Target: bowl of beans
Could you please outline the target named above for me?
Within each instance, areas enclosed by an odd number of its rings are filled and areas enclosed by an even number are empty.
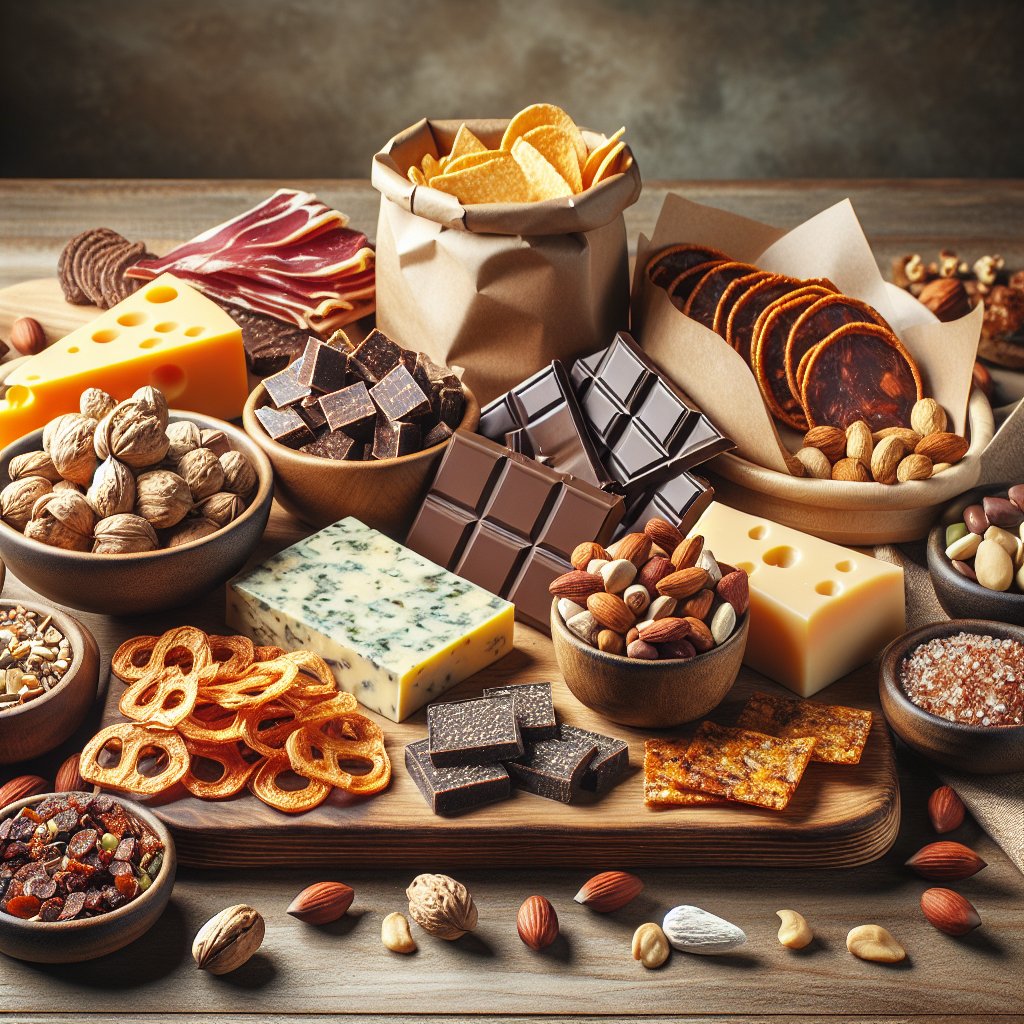
[[[886,648],[881,661],[879,683],[881,706],[890,726],[907,745],[929,759],[960,770],[978,774],[999,774],[1024,771],[1024,626],[977,619],[956,619],[922,626],[899,637]]]

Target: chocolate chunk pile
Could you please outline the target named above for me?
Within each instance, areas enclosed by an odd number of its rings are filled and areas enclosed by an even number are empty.
[[[271,403],[258,408],[255,414],[271,438],[287,446],[312,455],[335,460],[386,460],[432,448],[450,438],[465,413],[465,398],[461,382],[449,368],[436,365],[424,354],[405,350],[376,329],[359,346],[353,346],[343,331],[336,332],[327,343],[310,337],[300,359],[263,381]]]
[[[428,709],[428,737],[406,746],[406,765],[414,781],[435,814],[450,815],[509,797],[513,782],[519,788],[558,802],[571,803],[583,789],[602,794],[617,785],[628,769],[628,745],[622,740],[558,723],[551,695],[551,684],[545,682],[486,688],[480,698],[431,705]]]
[[[90,229],[75,236],[65,246],[58,260],[58,276],[65,299],[70,303],[78,305],[94,304],[102,309],[108,309],[127,298],[141,286],[142,282],[125,279],[124,274],[127,269],[146,255],[145,242],[132,243],[112,229],[102,227]]]

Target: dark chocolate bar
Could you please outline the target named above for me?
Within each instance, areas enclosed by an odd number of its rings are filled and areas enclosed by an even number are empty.
[[[629,747],[626,741],[569,725],[562,725],[559,730],[559,738],[563,740],[572,740],[597,744],[597,750],[588,765],[581,781],[581,788],[601,794],[608,791],[622,780],[629,767]]]
[[[513,697],[515,715],[525,742],[532,742],[555,737],[558,733],[558,725],[552,698],[550,682],[542,682],[487,688],[482,692],[485,697],[503,695],[508,695]]]
[[[505,799],[511,795],[511,783],[506,769],[500,764],[438,768],[431,761],[428,750],[430,740],[424,739],[408,744],[405,749],[405,761],[408,772],[434,813],[440,815],[453,815],[489,803]]]
[[[268,406],[261,406],[255,410],[256,417],[272,439],[291,447],[299,447],[304,444],[313,442],[315,438],[308,425],[294,409],[289,407],[278,409]]]
[[[623,500],[575,478],[563,475],[475,434],[459,429],[452,437],[431,488],[408,535],[406,545],[440,565],[514,603],[518,618],[547,632],[551,599],[548,588],[553,579],[570,569],[569,556],[581,539],[607,543],[623,512]]]
[[[436,768],[470,765],[485,765],[521,756],[525,748],[515,713],[513,699],[509,694],[430,705],[427,715],[430,760]]]
[[[683,473],[678,476],[639,493],[628,501],[623,519],[616,532],[616,537],[632,532],[643,532],[643,527],[651,518],[659,517],[676,526],[683,535],[687,535],[714,498],[714,490],[706,480],[689,473]]]
[[[560,739],[555,738],[529,744],[523,756],[507,763],[506,767],[515,785],[537,795],[568,804],[578,793],[587,768],[598,751],[598,743],[582,738]]]
[[[344,429],[348,431],[364,429],[374,420],[377,410],[365,384],[361,381],[320,397],[320,407],[331,430]]]
[[[296,374],[297,383],[323,395],[344,388],[347,379],[348,357],[343,351],[315,339],[310,339],[304,351],[299,369]]]

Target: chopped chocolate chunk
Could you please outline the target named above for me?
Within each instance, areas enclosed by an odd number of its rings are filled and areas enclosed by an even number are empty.
[[[295,408],[309,426],[314,434],[322,433],[328,429],[326,419],[319,402],[320,395],[311,394],[301,400]]]
[[[275,409],[269,406],[263,406],[255,410],[256,417],[272,439],[282,444],[295,448],[313,441],[314,437],[309,427],[293,408]]]
[[[439,394],[438,405],[439,419],[453,429],[457,428],[461,423],[465,409],[465,400],[463,391],[461,387],[455,388],[442,387]]]
[[[520,756],[525,749],[514,711],[514,703],[511,696],[503,695],[431,705],[428,709],[429,754],[434,767],[449,767],[463,765],[485,765]]]
[[[301,368],[301,363],[292,363],[284,369],[264,379],[263,385],[274,406],[279,409],[293,404],[311,396],[311,388],[299,380],[299,372]]]
[[[453,430],[446,424],[442,423],[438,423],[423,437],[422,446],[424,450],[434,447],[450,439],[453,434]]]
[[[242,340],[249,369],[255,376],[263,378],[278,372],[300,357],[309,339],[309,332],[294,325],[226,303],[221,301],[220,305],[242,330]],[[127,279],[131,283],[140,286],[144,282]]]
[[[368,383],[375,383],[381,380],[402,362],[403,349],[379,330],[373,329],[355,350],[353,354],[354,359],[369,377]]]
[[[351,437],[340,430],[335,430],[299,448],[304,453],[338,461],[350,460],[355,443]]]
[[[395,458],[422,450],[422,435],[420,427],[411,423],[388,420],[382,416],[378,416],[374,434],[373,451],[374,457],[380,460]]]
[[[425,412],[429,410],[429,394],[424,393],[406,367],[400,364],[380,379],[378,383],[369,389],[369,394],[378,409],[391,420],[407,419]]]
[[[531,742],[552,738],[558,735],[558,726],[552,699],[551,682],[542,682],[487,688],[483,692],[484,697],[507,695],[513,697],[514,711],[524,741]]]
[[[434,813],[441,815],[451,815],[492,802],[505,799],[511,794],[511,785],[507,771],[501,764],[460,766],[456,767],[438,768],[433,764],[429,755],[429,739],[424,739],[405,746],[405,759],[407,770]]]
[[[581,788],[582,779],[598,748],[598,743],[582,738],[550,739],[527,745],[526,751],[521,758],[508,762],[506,766],[515,785],[539,796],[569,804]]]
[[[321,394],[331,393],[346,386],[347,378],[348,356],[342,351],[315,339],[310,339],[304,351],[301,366],[296,375],[297,382]]]
[[[622,780],[629,767],[629,750],[627,741],[596,733],[573,726],[563,724],[559,730],[559,737],[564,740],[574,740],[597,744],[597,751],[588,765],[581,782],[581,788],[599,793],[607,792]]]
[[[376,409],[365,384],[362,381],[321,397],[320,405],[329,427],[333,430],[349,428],[357,430],[370,424],[376,414]]]

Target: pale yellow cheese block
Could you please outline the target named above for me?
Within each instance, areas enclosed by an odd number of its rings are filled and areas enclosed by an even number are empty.
[[[861,553],[713,502],[691,532],[705,536],[705,545],[718,560],[746,570],[750,577],[750,628],[744,663],[806,698],[870,660],[906,628],[903,569]]]

